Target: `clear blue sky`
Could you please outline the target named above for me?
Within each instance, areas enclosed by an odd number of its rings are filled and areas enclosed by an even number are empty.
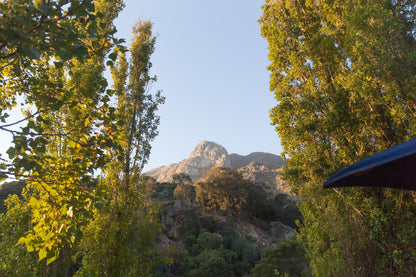
[[[125,9],[116,21],[119,37],[125,38],[128,45],[131,37],[131,28],[138,19],[153,21],[153,30],[157,37],[156,50],[152,57],[153,73],[159,77],[153,88],[162,90],[167,102],[159,109],[161,124],[159,128],[160,133],[153,143],[152,153],[145,170],[179,161],[187,157],[196,145],[203,140],[215,141],[225,147],[229,153],[247,154],[258,151],[280,154],[281,150],[279,138],[270,123],[269,111],[276,103],[269,89],[269,73],[266,68],[269,63],[267,56],[267,43],[260,35],[260,28],[258,21],[264,0],[239,1],[223,0],[201,0],[197,1],[187,0],[127,0]]]
[[[267,57],[267,43],[260,35],[259,19],[264,0],[233,1],[229,0],[126,0],[126,7],[117,20],[118,37],[126,39],[127,44],[130,44],[132,26],[139,19],[152,21],[154,25],[153,31],[157,36],[156,51],[152,57],[153,73],[159,77],[153,88],[162,90],[167,102],[159,109],[161,124],[159,128],[160,134],[153,143],[153,147],[149,162],[145,170],[180,161],[186,158],[196,145],[203,140],[214,141],[225,147],[229,153],[247,154],[258,151],[280,154],[281,148],[279,139],[270,123],[268,111],[277,103],[269,89],[269,72],[265,69],[269,63]],[[11,136],[2,132],[0,136],[0,153],[4,154],[10,145]],[[19,113],[12,113],[10,121],[21,119]]]

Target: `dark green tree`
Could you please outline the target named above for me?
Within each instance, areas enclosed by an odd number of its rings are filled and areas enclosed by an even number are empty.
[[[283,276],[281,277],[288,276],[294,277],[299,276],[309,276],[308,262],[305,256],[306,254],[303,245],[295,240],[289,240],[287,241],[281,241],[275,248],[267,248],[263,253],[260,262],[256,265],[252,271],[254,277]]]
[[[416,95],[414,91],[416,80],[415,1],[352,1],[267,0],[260,20],[262,35],[268,40],[271,77],[270,88],[275,94],[277,105],[272,109],[270,114],[280,138],[287,161],[284,177],[302,198],[301,210],[304,220],[300,230],[315,276],[385,276],[410,275],[415,272],[416,256],[412,251],[416,235],[412,230],[416,222],[414,194],[410,192],[385,189],[366,189],[360,188],[322,190],[322,183],[339,169],[387,148],[414,137],[416,133]]]

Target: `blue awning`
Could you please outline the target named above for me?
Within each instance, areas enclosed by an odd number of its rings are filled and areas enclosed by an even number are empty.
[[[324,188],[342,187],[351,186],[386,187],[405,189],[412,190],[416,190],[416,138],[388,149],[349,166],[339,171],[330,177],[324,184]]]

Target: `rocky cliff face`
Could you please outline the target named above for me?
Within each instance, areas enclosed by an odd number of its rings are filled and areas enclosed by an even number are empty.
[[[203,141],[196,146],[196,147],[191,153],[188,158],[176,164],[172,164],[165,167],[161,167],[156,170],[152,170],[147,173],[143,173],[155,178],[159,182],[168,182],[172,181],[172,175],[179,173],[184,173],[190,176],[193,181],[201,177],[203,172],[208,170],[214,166],[218,166],[230,168],[231,166],[229,157],[227,152],[225,148],[213,142]]]
[[[273,154],[261,152],[255,152],[245,156],[244,156],[237,154],[230,154],[229,156],[232,170],[237,170],[243,167],[247,166],[252,163],[255,162],[258,164],[265,165],[272,169],[276,169],[280,168],[284,164],[284,160],[279,156]]]
[[[188,158],[178,163],[154,169],[143,173],[154,178],[159,182],[171,182],[173,174],[183,173],[188,175],[195,181],[201,177],[207,171],[214,166],[219,166],[233,169],[239,171],[245,178],[255,182],[264,183],[271,193],[283,192],[288,194],[289,190],[280,179],[280,171],[284,161],[281,157],[273,154],[260,152],[255,152],[245,156],[237,154],[229,154],[225,148],[215,142],[201,141],[191,153]],[[278,183],[279,187],[275,187]]]

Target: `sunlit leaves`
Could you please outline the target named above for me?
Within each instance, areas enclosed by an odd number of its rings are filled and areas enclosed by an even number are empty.
[[[106,124],[101,125],[105,128],[105,136],[97,137],[96,144],[108,146],[112,155],[110,163],[103,163],[104,169],[104,176],[99,185],[105,192],[105,201],[98,201],[94,206],[94,218],[87,226],[82,244],[83,252],[83,265],[79,272],[79,276],[103,275],[114,276],[124,276],[130,274],[140,276],[148,276],[155,265],[155,254],[153,240],[160,230],[155,208],[144,201],[143,187],[145,183],[140,177],[140,172],[147,160],[150,152],[150,143],[157,134],[158,117],[155,113],[159,104],[156,99],[163,103],[163,98],[158,94],[154,97],[148,88],[152,81],[148,74],[151,66],[150,57],[154,49],[155,40],[151,32],[151,24],[147,22],[142,22],[138,24],[130,50],[132,58],[129,63],[123,51],[118,50],[109,55],[110,60],[106,63],[112,66],[111,70],[114,82],[114,90],[107,90],[107,94],[101,100],[104,104],[101,109],[107,109],[106,104],[114,93],[117,98],[117,109],[108,106],[108,111],[112,111],[118,124],[110,126]],[[117,52],[119,57],[114,67],[113,62],[117,57]]]
[[[17,177],[25,177],[32,196],[28,197],[26,205],[31,210],[31,227],[18,243],[24,244],[29,251],[37,251],[40,260],[46,259],[48,264],[57,259],[64,247],[72,247],[80,238],[80,229],[91,215],[92,201],[97,197],[90,187],[93,171],[102,168],[107,162],[107,153],[118,144],[116,138],[108,134],[108,130],[114,127],[117,122],[113,110],[108,105],[111,90],[107,90],[107,82],[102,75],[106,55],[112,46],[120,41],[114,38],[115,29],[112,22],[123,5],[120,0],[98,1],[23,1],[0,2],[0,12],[4,16],[0,22],[0,64],[1,68],[0,91],[0,115],[4,125],[0,126],[2,130],[13,134],[13,146],[7,152],[12,163],[2,173]],[[8,124],[6,111],[17,103],[17,95],[24,95],[23,103],[29,107],[20,123],[27,123],[19,129],[10,129],[13,123]]]
[[[412,272],[404,265],[407,260],[415,261],[415,256],[404,251],[402,258],[374,250],[381,243],[385,249],[396,249],[400,232],[408,233],[402,229],[384,241],[369,235],[378,228],[384,232],[389,233],[393,225],[405,224],[404,214],[415,210],[409,206],[397,214],[382,215],[391,220],[389,225],[377,220],[370,224],[369,217],[374,214],[375,208],[364,203],[378,198],[381,207],[389,207],[409,193],[404,192],[368,191],[360,189],[325,191],[321,188],[323,181],[338,170],[354,162],[413,137],[416,133],[415,93],[416,75],[415,59],[416,55],[415,40],[414,1],[337,1],[267,0],[263,7],[262,34],[268,41],[270,65],[270,86],[278,103],[269,113],[279,135],[285,154],[288,158],[285,178],[304,199],[301,208],[305,223],[300,234],[308,246],[308,250],[315,275],[387,275],[392,272]],[[407,249],[409,241],[401,242],[401,249]]]

